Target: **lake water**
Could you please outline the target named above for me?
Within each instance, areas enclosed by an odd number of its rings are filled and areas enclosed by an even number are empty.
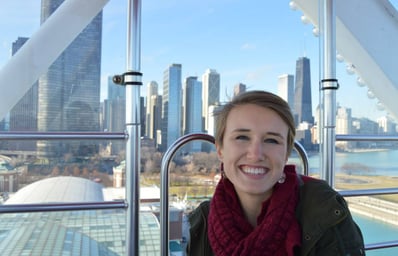
[[[398,226],[385,223],[385,222],[377,220],[357,214],[353,213],[353,216],[355,220],[360,227],[364,237],[365,244],[382,242],[398,240]],[[366,251],[366,255],[371,256],[393,256],[398,255],[398,246],[393,248],[382,249],[374,250],[370,250]]]
[[[362,165],[368,167],[363,172],[359,172],[359,174],[368,175],[379,175],[394,176],[398,177],[398,150],[385,150],[383,151],[364,152],[356,153],[342,153],[340,152],[336,153],[336,160],[335,164],[337,172],[341,172],[343,166],[349,164],[358,165]],[[319,174],[319,166],[320,162],[319,158],[319,154],[310,154],[309,160],[310,174]],[[293,157],[291,159],[293,163],[298,163],[300,162],[297,158]]]

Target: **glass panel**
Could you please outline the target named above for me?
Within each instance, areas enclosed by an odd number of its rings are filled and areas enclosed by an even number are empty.
[[[0,248],[3,254],[8,255],[62,255],[66,254],[73,255],[124,255],[125,249],[125,212],[122,210],[99,210],[95,211],[61,212],[2,214],[0,220]],[[150,226],[154,223],[159,223],[152,213],[143,213],[140,221],[142,222],[141,227],[153,236],[148,238],[150,245],[152,240],[158,240],[159,230],[157,226]],[[151,252],[159,252],[159,247],[151,246]]]

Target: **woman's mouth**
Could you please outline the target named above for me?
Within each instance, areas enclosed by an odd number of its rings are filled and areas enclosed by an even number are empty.
[[[268,171],[268,169],[263,167],[255,167],[245,166],[241,166],[240,168],[244,173],[254,175],[263,175],[267,173]]]

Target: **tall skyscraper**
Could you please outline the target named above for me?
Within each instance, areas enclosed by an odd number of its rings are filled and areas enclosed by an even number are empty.
[[[186,78],[184,83],[183,98],[183,128],[184,134],[196,133],[202,131],[202,100],[200,96],[202,91],[202,83],[196,79],[198,77],[191,76]],[[193,142],[189,144],[188,152],[196,152],[201,151],[201,142]]]
[[[36,81],[31,87],[25,94],[10,111],[9,118],[10,116],[9,129],[11,131],[37,131],[37,106],[38,84]],[[34,151],[36,148],[36,141],[9,141],[9,150],[25,150]],[[12,45],[12,55],[14,55],[23,45],[28,39],[24,37],[19,37]]]
[[[146,123],[147,126],[149,131],[148,138],[153,139],[157,148],[161,145],[161,141],[162,109],[162,96],[160,95],[152,95],[150,99],[147,99],[148,103],[147,104],[147,110],[149,105],[150,110],[149,115],[150,121]]]
[[[202,83],[196,79],[197,77],[192,76],[186,78],[184,84],[184,103],[183,101],[184,109],[184,134],[192,133],[197,132],[202,132],[202,119],[201,115],[202,109],[202,100],[199,96],[202,91]]]
[[[292,111],[294,111],[294,76],[289,74],[283,74],[278,77],[278,95],[286,101],[289,105]]]
[[[207,132],[208,131],[209,113],[209,108],[210,106],[218,104],[220,100],[220,75],[216,70],[212,69],[207,69],[203,75],[202,76],[202,115],[204,120],[203,125],[203,131]]]
[[[46,74],[42,75],[39,80],[38,93],[38,131],[99,131],[100,89],[101,53],[102,19],[102,11],[92,21],[75,39],[65,50],[49,68]],[[85,148],[85,154],[96,153],[95,145],[89,146],[83,141],[76,144],[68,143],[60,143],[48,141],[39,141],[37,145],[39,151],[43,153],[47,156],[56,155],[61,155],[66,152],[77,153],[81,155],[81,147]],[[41,7],[41,24],[62,4],[63,0],[42,0]]]
[[[146,117],[145,115],[146,121],[146,130],[145,135],[152,139],[154,139],[156,132],[156,130],[154,130],[154,121],[155,123],[154,116],[154,108],[156,105],[156,99],[158,95],[158,84],[156,81],[152,81],[147,84],[147,89],[146,102],[147,100],[146,109]]]
[[[162,143],[161,150],[164,151],[168,149],[181,135],[181,130],[182,124],[181,115],[182,101],[181,99],[182,93],[181,76],[182,68],[181,64],[172,64],[164,71],[163,82],[163,92],[162,125],[161,134]]]
[[[295,104],[294,112],[296,116],[296,125],[301,124],[299,123],[306,122],[312,124],[314,123],[313,119],[312,110],[311,85],[310,60],[305,57],[300,57],[296,62],[296,72],[295,89],[295,93],[294,106]]]

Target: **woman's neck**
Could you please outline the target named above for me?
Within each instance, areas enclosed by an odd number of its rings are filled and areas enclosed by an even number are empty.
[[[271,196],[272,192],[271,190],[271,192],[264,195],[258,196],[260,195],[244,194],[238,194],[238,196],[244,214],[249,223],[254,227],[258,226],[257,225],[257,219],[261,212],[263,203],[266,200]]]

